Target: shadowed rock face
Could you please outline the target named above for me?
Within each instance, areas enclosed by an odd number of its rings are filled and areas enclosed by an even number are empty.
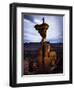
[[[35,28],[38,32],[42,38],[43,41],[46,37],[46,32],[48,29],[49,25],[44,22],[44,17],[43,20],[42,18],[43,22],[44,23],[35,25]]]
[[[46,32],[49,26],[48,24],[44,23],[39,25],[37,25],[39,24],[35,25],[35,28],[43,39],[47,38],[46,37]]]

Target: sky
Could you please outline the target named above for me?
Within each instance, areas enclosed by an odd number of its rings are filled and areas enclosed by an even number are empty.
[[[41,42],[42,39],[40,35],[36,29],[33,27],[37,24],[42,24],[43,21],[42,20],[43,16],[45,20],[45,24],[46,22],[49,26],[48,30],[47,31],[46,41],[52,43],[63,43],[63,16],[61,15],[31,15],[27,14],[29,15],[25,14],[27,15],[24,14],[23,19],[23,35],[24,43],[37,42]]]

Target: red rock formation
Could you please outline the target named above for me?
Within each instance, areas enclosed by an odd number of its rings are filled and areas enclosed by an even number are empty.
[[[45,44],[45,48],[44,46],[45,50],[44,57],[44,66],[46,67],[50,67],[50,65],[55,65],[56,64],[57,56],[56,51],[51,51],[52,47],[49,45]],[[42,48],[43,47],[39,48],[38,53],[38,57],[37,55],[38,59],[37,57],[39,67],[42,68],[43,65],[42,60]],[[53,50],[54,50],[54,49],[53,48]]]

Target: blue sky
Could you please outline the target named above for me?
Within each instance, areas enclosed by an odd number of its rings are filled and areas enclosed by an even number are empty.
[[[62,43],[63,41],[63,16],[61,15],[24,15],[23,20],[23,33],[24,43],[36,42],[40,42],[42,38],[41,37],[39,33],[35,30],[34,26],[37,24],[42,24],[42,19],[44,16],[45,22],[46,23],[50,26],[49,27],[47,32],[46,41],[47,41],[51,43]]]

